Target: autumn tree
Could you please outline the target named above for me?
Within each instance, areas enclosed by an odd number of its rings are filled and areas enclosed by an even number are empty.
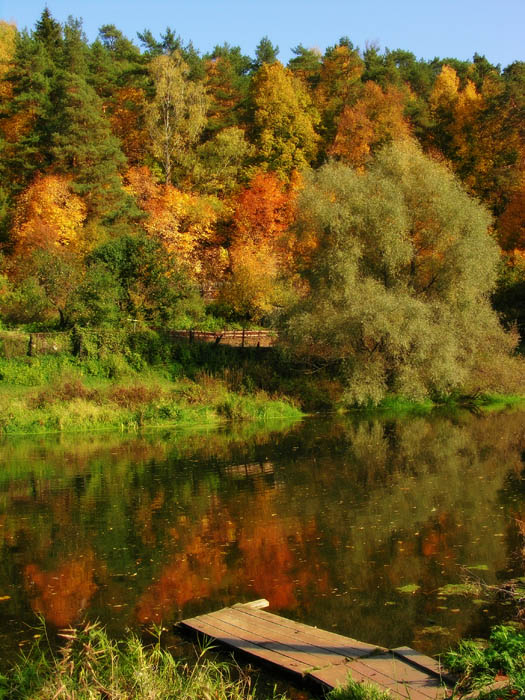
[[[211,277],[220,276],[225,264],[225,254],[216,237],[215,225],[220,207],[218,201],[210,197],[200,196],[179,190],[172,185],[163,185],[156,183],[150,172],[146,167],[132,169],[127,173],[128,186],[141,208],[147,215],[143,222],[143,227],[150,237],[163,246],[166,250],[191,279],[202,283]]]
[[[268,244],[277,247],[280,239],[290,226],[293,217],[294,195],[275,174],[268,172],[258,172],[251,180],[249,186],[240,192],[235,201],[233,241],[238,242],[250,241],[257,246]]]
[[[86,217],[86,207],[82,199],[71,190],[72,177],[64,175],[37,176],[33,182],[18,198],[14,216],[13,231],[13,240],[17,254],[28,254],[33,248],[46,248],[57,251],[61,248],[69,247],[77,250],[82,248],[82,227]]]
[[[238,125],[241,120],[249,87],[249,72],[251,64],[249,57],[243,55],[239,47],[233,47],[226,44],[222,46],[216,46],[212,52],[205,57],[205,64],[206,76],[205,81],[206,89],[209,99],[206,128],[206,134],[213,135],[222,129]]]
[[[237,319],[259,321],[264,317],[269,317],[274,310],[289,301],[291,290],[287,273],[291,262],[291,251],[285,234],[290,226],[293,216],[297,188],[293,184],[287,187],[274,173],[259,172],[252,179],[248,187],[239,193],[235,201],[234,230],[229,250],[230,262],[230,274],[220,289],[219,302],[231,310]]]
[[[293,170],[308,167],[316,157],[318,137],[314,130],[319,118],[302,83],[278,62],[263,64],[254,77],[251,88],[251,98],[253,114],[253,140],[258,149],[258,160],[260,164],[275,172],[283,178],[288,178]]]
[[[308,276],[311,292],[289,317],[287,328],[290,344],[316,363],[337,363],[347,380],[347,400],[352,403],[378,402],[388,393],[420,397],[492,388],[504,381],[500,368],[513,366],[509,355],[515,343],[502,330],[486,296],[495,284],[498,259],[497,247],[488,233],[490,215],[474,200],[469,197],[448,170],[424,156],[414,144],[396,143],[382,149],[366,173],[361,175],[341,164],[327,164],[311,177],[298,206],[304,229],[317,232],[318,245]]]
[[[337,130],[334,141],[329,150],[330,154],[341,158],[344,162],[357,168],[363,168],[378,148],[395,139],[403,139],[409,137],[410,127],[404,116],[405,95],[395,87],[389,87],[384,90],[377,84],[369,81],[364,85],[362,95],[352,106],[345,106],[338,121]]]
[[[337,121],[344,106],[353,103],[359,94],[362,86],[361,77],[364,69],[364,65],[361,57],[348,39],[342,38],[338,45],[328,48],[323,57],[320,73],[320,79],[313,96],[314,103],[321,116],[321,128],[323,135],[323,140],[326,145],[330,144],[335,136]]]
[[[149,69],[155,88],[155,96],[146,108],[146,121],[153,155],[162,163],[166,184],[172,181],[173,165],[187,166],[190,150],[197,140],[205,125],[207,103],[203,84],[190,81],[188,77],[189,69],[178,51],[169,56],[163,54],[153,59],[149,65]]]

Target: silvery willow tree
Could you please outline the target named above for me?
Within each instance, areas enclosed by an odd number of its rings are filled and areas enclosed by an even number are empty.
[[[298,235],[314,242],[313,251],[304,266],[309,291],[285,319],[285,332],[291,348],[315,365],[336,364],[345,378],[346,400],[352,404],[377,403],[390,393],[417,399],[500,388],[517,374],[513,354],[514,338],[503,331],[488,299],[497,273],[498,248],[490,233],[491,217],[482,205],[468,195],[446,167],[423,154],[415,144],[405,141],[385,146],[364,174],[333,161],[308,176],[299,204]]]

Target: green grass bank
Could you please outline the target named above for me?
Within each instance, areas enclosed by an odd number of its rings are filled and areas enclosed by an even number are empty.
[[[389,396],[376,405],[352,407],[345,402],[344,384],[340,368],[329,366],[315,370],[300,364],[282,348],[233,347],[202,343],[175,342],[169,335],[150,330],[122,329],[92,330],[75,328],[69,333],[46,338],[43,347],[28,347],[27,336],[15,333],[0,333],[0,434],[6,435],[99,430],[135,431],[144,428],[218,424],[227,421],[297,420],[306,413],[355,410],[394,415],[410,413],[429,413],[437,408],[483,410],[498,410],[525,403],[525,397],[519,395],[487,394],[468,396],[453,394],[418,402],[401,396]]]

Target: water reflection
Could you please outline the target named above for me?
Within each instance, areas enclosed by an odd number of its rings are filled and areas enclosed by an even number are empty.
[[[169,621],[242,600],[268,597],[273,611],[383,645],[410,644],[430,653],[441,650],[463,633],[478,633],[495,613],[479,596],[443,595],[444,584],[461,582],[466,567],[490,583],[524,573],[523,538],[517,521],[525,519],[525,413],[517,412],[477,417],[468,415],[389,419],[349,417],[307,421],[280,431],[255,431],[154,434],[138,438],[114,435],[10,441],[1,445],[0,486],[0,651],[7,655],[28,637],[37,612],[58,628],[74,623],[85,615],[101,619],[115,635],[127,627]]]

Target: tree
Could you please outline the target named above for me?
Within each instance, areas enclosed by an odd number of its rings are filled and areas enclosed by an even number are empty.
[[[110,123],[104,112],[102,102],[93,89],[82,76],[64,72],[60,85],[61,128],[54,136],[53,152],[55,170],[65,174],[73,173],[71,188],[85,199],[87,207],[87,216],[90,223],[114,226],[118,223],[125,223],[129,216],[133,217],[137,213],[130,198],[123,189],[120,173],[126,162],[118,141],[111,131]]]
[[[315,362],[335,362],[347,378],[347,401],[360,404],[379,401],[389,392],[418,398],[494,387],[502,379],[497,375],[513,347],[513,340],[503,332],[487,298],[494,285],[499,257],[496,244],[488,234],[490,216],[482,206],[468,196],[448,170],[422,154],[415,145],[405,142],[384,147],[364,175],[335,162],[324,166],[310,178],[298,206],[304,230],[317,232],[317,246],[308,275],[310,292],[289,317],[286,327],[291,346]]]
[[[191,326],[203,315],[203,304],[196,289],[173,255],[169,254],[159,241],[140,233],[136,235],[125,235],[101,245],[90,254],[87,261],[89,266],[97,266],[99,275],[104,267],[120,287],[120,312],[126,316],[154,325],[166,325],[173,328],[185,323]]]
[[[16,254],[27,254],[36,248],[47,248],[53,250],[68,247],[77,250],[82,247],[82,227],[86,217],[86,207],[82,199],[71,191],[71,177],[63,175],[36,176],[32,184],[19,196],[15,210],[12,235]]]
[[[215,235],[215,225],[219,208],[217,200],[184,192],[171,185],[161,185],[157,184],[146,167],[130,169],[127,175],[129,187],[142,210],[148,215],[143,222],[144,229],[152,239],[163,246],[166,251],[191,280],[203,282],[212,274],[219,276],[222,270],[220,260],[225,257]]]
[[[296,182],[287,187],[272,173],[259,172],[252,179],[248,187],[239,193],[234,203],[235,209],[233,218],[234,230],[229,250],[230,264],[230,273],[220,290],[219,302],[231,310],[236,319],[258,321],[264,317],[268,317],[275,309],[284,305],[291,292],[291,286],[288,279],[292,252],[289,246],[289,237],[285,235],[292,222],[297,191]]]
[[[301,43],[291,50],[295,55],[288,63],[289,69],[304,82],[306,86],[312,89],[317,85],[320,79],[321,65],[321,52],[317,49],[307,49]]]
[[[252,63],[252,71],[256,72],[265,64],[271,64],[276,62],[279,51],[279,47],[276,45],[274,46],[268,37],[264,36],[260,41],[256,48],[254,61]]]
[[[344,38],[337,45],[327,49],[323,58],[319,82],[314,93],[314,102],[321,115],[321,123],[325,144],[331,143],[335,135],[337,120],[344,106],[353,103],[360,93],[362,86],[361,78],[364,68],[363,62],[357,51],[349,41]]]
[[[238,124],[241,118],[241,112],[245,107],[245,103],[248,91],[249,79],[248,73],[251,65],[250,59],[242,54],[239,47],[233,47],[225,44],[221,46],[216,46],[211,54],[205,56],[206,88],[209,100],[206,129],[207,134],[215,134],[220,130]]]
[[[153,156],[161,161],[164,171],[166,184],[172,182],[172,170],[174,163],[188,167],[188,160],[190,149],[196,142],[205,125],[207,104],[203,86],[188,79],[189,68],[178,51],[170,56],[160,55],[151,61],[149,68],[155,87],[155,96],[146,109],[146,122],[150,138]]]
[[[234,241],[241,242],[248,241],[256,246],[268,244],[278,247],[280,239],[291,225],[295,200],[294,193],[287,192],[283,182],[273,173],[258,172],[253,176],[248,187],[242,190],[235,200],[234,223]]]
[[[215,136],[198,147],[191,176],[192,181],[201,193],[210,194],[227,197],[245,183],[250,169],[248,164],[254,155],[254,147],[246,140],[244,131],[238,127],[233,126],[219,131]]]
[[[404,116],[405,95],[397,88],[390,86],[384,90],[377,84],[369,81],[364,85],[361,97],[351,106],[345,106],[338,121],[337,130],[333,144],[329,149],[329,154],[339,157],[346,163],[358,168],[363,168],[376,150],[385,144],[395,139],[408,138],[410,131],[410,127]]]
[[[280,62],[269,64],[263,64],[253,79],[251,90],[251,97],[253,113],[253,139],[258,149],[258,162],[287,180],[293,170],[309,167],[316,155],[318,138],[314,128],[320,119],[303,85],[289,70],[284,68]]]

